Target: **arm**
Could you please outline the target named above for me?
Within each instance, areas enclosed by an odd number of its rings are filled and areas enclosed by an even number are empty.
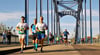
[[[43,29],[48,30],[48,28],[46,24],[44,26],[45,28]]]
[[[19,22],[16,27],[17,32],[18,31],[22,31],[21,30],[19,27]]]
[[[32,32],[32,28],[33,24],[32,23],[30,30],[31,34]]]
[[[28,26],[26,30],[29,30],[29,28]]]
[[[36,31],[40,32],[38,31],[40,31],[38,28],[38,22],[36,25]]]
[[[48,30],[48,27],[46,26],[45,30]]]
[[[23,29],[25,30],[29,30],[29,27],[25,28]]]
[[[30,32],[32,33],[32,28],[30,28]]]
[[[69,32],[68,33],[67,31],[68,35],[70,35]]]
[[[18,28],[20,27],[16,27],[16,30],[20,31],[22,30]]]
[[[64,37],[64,32],[62,34]]]
[[[46,23],[44,27],[46,28],[44,28],[45,30],[45,35],[48,36],[48,27],[46,25]]]
[[[26,28],[24,28],[24,30],[28,30],[29,29],[28,24],[26,24]]]
[[[38,27],[36,27],[36,31],[38,31],[39,33],[40,29],[39,31]]]

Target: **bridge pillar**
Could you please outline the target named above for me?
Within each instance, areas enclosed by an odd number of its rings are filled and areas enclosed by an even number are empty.
[[[29,24],[29,3],[28,5],[29,1],[30,0],[25,0],[25,23]],[[29,34],[27,29],[26,33],[26,37],[25,40],[27,46],[28,44],[28,34]]]
[[[76,20],[76,33],[75,33],[75,44],[79,43],[81,41],[79,39],[80,38],[79,32],[80,33],[80,20],[78,19]],[[79,18],[79,17],[78,17]]]

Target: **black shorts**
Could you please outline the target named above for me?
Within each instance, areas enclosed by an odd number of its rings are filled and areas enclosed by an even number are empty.
[[[68,40],[68,37],[66,36],[64,36],[64,40]]]
[[[54,39],[52,38],[48,39],[51,41]]]
[[[67,36],[65,39],[64,37],[64,40],[68,40]]]
[[[32,36],[32,40],[36,40],[37,36],[37,34],[33,34]]]

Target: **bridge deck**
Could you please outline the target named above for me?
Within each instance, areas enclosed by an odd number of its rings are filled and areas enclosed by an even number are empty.
[[[40,51],[40,47],[38,48],[38,52],[34,51],[36,50],[31,49],[25,50],[24,53],[20,54],[19,52],[12,53],[8,55],[15,55],[13,54],[18,55],[24,55],[22,54],[27,55],[99,55],[100,53],[100,45],[68,45],[66,46],[63,44],[59,45],[55,45],[45,46],[43,50],[45,51],[42,53]]]

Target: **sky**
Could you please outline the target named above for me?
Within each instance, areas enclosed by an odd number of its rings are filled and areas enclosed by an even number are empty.
[[[24,5],[25,1],[23,0],[0,0],[0,23],[2,23],[6,25],[7,26],[11,26],[9,27],[13,26],[15,30],[15,28],[18,22],[20,22],[20,17],[25,15],[25,3]],[[63,32],[65,28],[66,29],[70,32],[70,36],[71,38],[74,34],[76,22],[76,20],[73,16],[67,15],[65,16],[64,16],[60,18],[60,23],[61,29]],[[93,26],[92,24],[93,28],[93,36],[97,35],[99,32],[99,20],[98,22],[99,18],[99,5],[98,1],[100,0],[92,0],[92,18]],[[36,14],[35,13],[36,9],[35,11],[36,7],[35,9],[36,0],[29,0],[29,27],[33,22],[33,21],[36,16],[35,17]],[[89,0],[87,0],[87,35],[90,36],[90,14],[89,11],[90,13],[89,4]],[[44,21],[46,24],[47,22],[47,5],[46,4],[47,0],[43,0],[43,9],[42,7],[43,11],[43,16],[45,20]],[[38,19],[40,15],[39,12],[40,9],[39,8],[40,3],[39,5],[39,0],[38,1]],[[49,5],[49,19],[51,19],[50,14],[52,13],[50,13],[51,9],[51,6]],[[64,9],[63,8],[59,6],[59,10],[61,11],[62,10],[66,10]],[[76,7],[73,7],[73,9],[76,9]],[[52,0],[49,0],[49,4],[50,4],[50,1]],[[84,12],[84,8],[83,6],[83,10]],[[49,22],[51,23],[51,20]],[[50,28],[51,26],[51,25],[50,23]],[[84,4],[83,5],[84,7]],[[51,29],[50,30],[51,32]]]

